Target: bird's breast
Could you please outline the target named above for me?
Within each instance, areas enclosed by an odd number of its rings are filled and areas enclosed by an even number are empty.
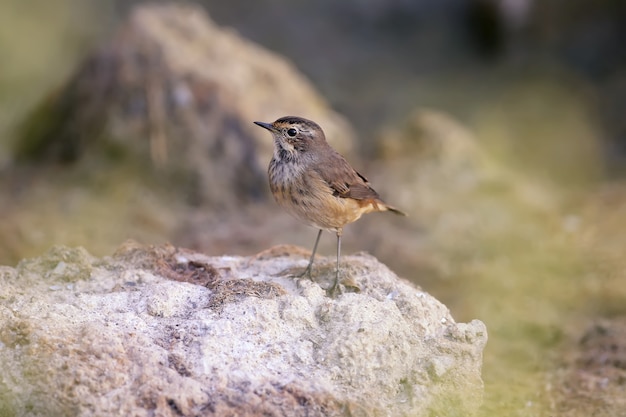
[[[280,206],[297,219],[316,228],[335,231],[356,220],[364,213],[370,211],[356,200],[336,196],[332,189],[316,172],[296,163],[290,163],[273,159],[268,169],[270,188],[275,199]]]

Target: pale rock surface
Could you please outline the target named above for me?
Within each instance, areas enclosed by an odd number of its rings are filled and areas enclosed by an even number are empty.
[[[0,267],[0,414],[21,416],[86,415],[111,416],[245,415],[288,416],[389,416],[474,415],[481,402],[483,386],[480,373],[487,334],[483,322],[455,323],[447,308],[427,293],[402,280],[368,254],[343,257],[342,262],[343,293],[332,300],[323,290],[332,280],[333,260],[321,258],[316,263],[318,285],[307,279],[291,278],[287,272],[305,267],[307,254],[292,247],[276,247],[254,257],[212,257],[172,247],[143,247],[128,242],[111,257],[96,259],[81,248],[56,247],[41,257],[22,261],[16,268]]]

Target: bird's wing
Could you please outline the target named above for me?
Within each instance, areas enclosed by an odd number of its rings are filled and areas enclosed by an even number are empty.
[[[337,153],[333,153],[329,161],[327,160],[325,164],[316,166],[315,170],[320,176],[330,187],[336,196],[344,198],[350,198],[358,200],[369,200],[367,199],[379,200],[380,198],[376,192],[369,184],[366,178],[351,167],[347,161],[343,157]]]

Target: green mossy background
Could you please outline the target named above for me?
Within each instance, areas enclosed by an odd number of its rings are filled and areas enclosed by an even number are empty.
[[[496,180],[474,192],[451,197],[442,203],[435,224],[423,224],[428,238],[402,252],[425,258],[419,262],[388,255],[380,244],[381,260],[447,304],[457,321],[483,320],[491,337],[484,355],[485,401],[481,416],[612,416],[626,413],[623,358],[592,366],[580,358],[603,354],[603,345],[592,350],[582,341],[589,330],[601,322],[607,333],[623,328],[626,300],[623,253],[626,233],[626,189],[623,184],[623,125],[618,115],[626,100],[626,59],[610,49],[623,32],[614,22],[626,14],[618,2],[578,2],[572,2],[564,12],[555,1],[536,5],[527,27],[513,34],[466,29],[456,7],[448,16],[438,8],[430,25],[393,2],[389,12],[357,3],[344,5],[262,2],[253,4],[207,2],[208,13],[220,24],[235,27],[243,36],[289,57],[311,80],[336,109],[346,115],[360,135],[358,154],[377,172],[393,171],[396,159],[385,157],[386,131],[400,130],[415,108],[429,108],[448,114],[469,132],[489,158]],[[85,56],[104,41],[134,3],[63,0],[53,2],[5,0],[0,7],[0,50],[3,54],[0,75],[0,241],[0,264],[15,264],[23,258],[39,255],[55,244],[84,247],[97,256],[110,254],[130,237],[147,243],[192,242],[176,225],[181,216],[195,217],[201,209],[190,205],[171,182],[120,149],[106,148],[104,158],[89,156],[75,164],[74,145],[56,150],[59,158],[51,163],[37,156],[49,155],[44,132],[62,135],[63,109],[48,106]],[[238,245],[219,243],[212,250],[251,254],[279,242],[268,236],[237,239]],[[345,253],[365,249],[349,233],[344,240]],[[295,243],[307,246],[314,235],[299,228]],[[598,40],[597,55],[590,55],[585,39]],[[398,196],[403,192],[387,182],[378,187]],[[259,223],[264,219],[251,208],[241,209]],[[322,253],[332,254],[332,242],[322,242]],[[616,350],[625,349],[626,341],[618,338]],[[370,227],[377,220],[364,220],[361,230]],[[226,225],[223,240],[228,241],[230,226]],[[602,33],[588,29],[596,22]],[[446,196],[445,183],[438,190]]]

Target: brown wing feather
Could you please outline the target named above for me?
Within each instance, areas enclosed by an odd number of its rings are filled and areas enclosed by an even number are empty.
[[[361,200],[368,199],[380,200],[380,196],[378,194],[370,185],[367,179],[361,174],[357,171],[353,169],[353,171],[358,177],[358,181],[354,182],[350,188],[350,197]]]
[[[334,192],[336,196],[343,198],[349,198],[360,201],[364,205],[372,205],[376,211],[387,210],[406,217],[405,213],[383,202],[378,194],[369,184],[368,180],[364,176],[353,169],[343,156],[333,151],[324,164],[317,164],[314,169],[319,175],[331,188]]]
[[[345,198],[351,198],[357,200],[381,200],[376,191],[370,185],[366,178],[353,169],[345,159],[337,153],[333,153],[330,161],[327,160],[323,166],[319,165],[314,168],[321,177],[334,191],[337,196]]]

